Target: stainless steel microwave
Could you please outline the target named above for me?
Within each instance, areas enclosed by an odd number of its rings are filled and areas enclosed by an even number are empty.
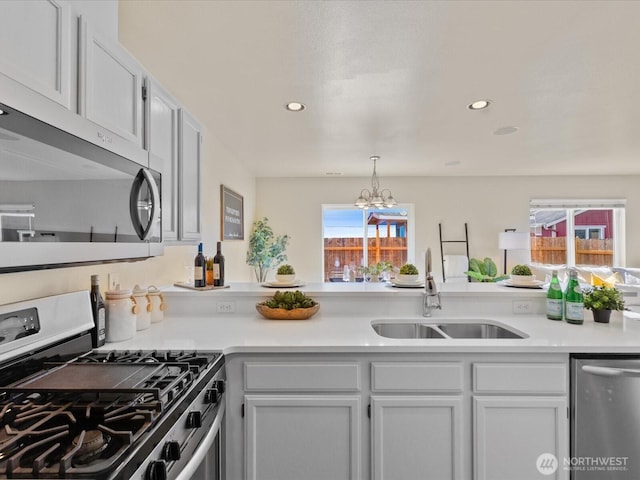
[[[82,263],[145,258],[162,253],[162,242],[160,174],[113,152],[0,103],[0,272],[6,272],[66,266]]]

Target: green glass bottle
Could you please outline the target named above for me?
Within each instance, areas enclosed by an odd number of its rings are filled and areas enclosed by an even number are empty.
[[[570,273],[568,284],[565,293],[565,318],[568,323],[577,324],[582,324],[584,321],[584,311],[583,294],[578,281],[577,275],[577,271],[573,270]]]
[[[553,270],[552,275],[547,294],[547,318],[553,320],[563,320],[563,294],[559,280],[557,270]]]

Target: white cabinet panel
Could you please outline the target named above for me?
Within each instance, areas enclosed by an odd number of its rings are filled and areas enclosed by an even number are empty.
[[[463,401],[461,396],[372,396],[372,424],[371,431],[373,474],[374,480],[397,480],[418,479],[463,480],[463,424],[462,409]]]
[[[378,392],[389,391],[424,392],[461,392],[463,388],[463,364],[459,362],[418,362],[414,363],[406,362],[395,362],[391,363],[373,362],[371,373],[372,391]]]
[[[360,465],[361,433],[360,420],[360,396],[291,396],[269,395],[269,396],[245,396],[245,439],[246,479],[254,480],[355,480],[360,478]]]
[[[261,363],[247,362],[245,366],[245,391],[267,390],[292,391],[298,392],[311,391],[360,391],[360,369],[358,363],[313,363],[301,362]]]
[[[30,1],[0,1],[0,16],[2,23],[0,30],[0,72],[28,87],[66,107],[71,109],[71,84],[72,72],[71,51],[71,37],[70,6],[63,0],[34,0]]]
[[[563,394],[567,392],[568,384],[568,371],[566,365],[562,363],[481,363],[473,365],[473,385],[475,393],[516,393]]]
[[[179,113],[179,206],[180,213],[179,222],[179,240],[199,240],[201,235],[201,147],[202,137],[200,124],[186,111],[181,109]]]
[[[78,99],[80,114],[141,147],[143,142],[142,105],[142,84],[143,72],[139,63],[117,44],[101,37],[90,25],[81,18],[79,18],[80,32],[79,46],[80,56],[79,95]]]
[[[474,446],[475,480],[522,480],[549,479],[564,480],[568,478],[568,472],[562,468],[562,463],[568,452],[567,401],[565,397],[478,397],[474,398]],[[539,471],[537,464],[538,457],[546,453],[555,455],[560,467],[552,474],[547,470]]]

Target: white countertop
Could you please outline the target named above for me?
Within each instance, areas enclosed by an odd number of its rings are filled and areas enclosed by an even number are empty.
[[[444,309],[427,318],[416,315],[379,315],[375,313],[341,314],[323,312],[322,303],[319,313],[307,320],[274,321],[262,318],[254,309],[230,314],[192,315],[188,312],[168,313],[163,321],[137,333],[133,340],[105,344],[106,349],[195,349],[220,350],[227,354],[242,352],[248,353],[323,352],[519,352],[541,353],[545,352],[566,353],[640,353],[640,314],[634,319],[623,318],[622,312],[614,312],[610,324],[595,324],[590,311],[585,311],[584,325],[572,325],[562,321],[553,321],[540,314],[453,315],[447,312],[447,302],[455,302],[457,297],[504,295],[544,299],[544,292],[540,290],[511,289],[494,285],[468,283],[442,286]],[[406,321],[433,323],[440,321],[463,321],[467,319],[483,320],[504,325],[528,334],[524,339],[393,339],[377,336],[370,323],[375,320]],[[390,288],[384,285],[366,284],[329,284],[308,285],[303,291],[318,297],[344,294],[353,297],[355,302],[366,300],[372,295],[383,301],[390,295],[415,296],[418,302],[420,290]],[[196,296],[210,302],[224,291],[226,297],[242,294],[255,304],[255,297],[273,294],[274,290],[261,287],[256,284],[239,284],[223,290],[198,292],[172,287],[165,289],[169,303],[177,298],[192,299]]]

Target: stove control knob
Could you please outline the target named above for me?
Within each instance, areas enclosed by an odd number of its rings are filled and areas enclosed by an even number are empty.
[[[163,447],[162,454],[162,458],[167,461],[178,461],[181,457],[180,444],[176,441],[167,441]]]
[[[192,411],[188,413],[188,414],[186,422],[186,428],[200,428],[202,424],[201,413],[200,411]]]
[[[159,461],[152,461],[148,466],[146,471],[145,480],[167,480],[167,474],[166,463],[160,459]]]

